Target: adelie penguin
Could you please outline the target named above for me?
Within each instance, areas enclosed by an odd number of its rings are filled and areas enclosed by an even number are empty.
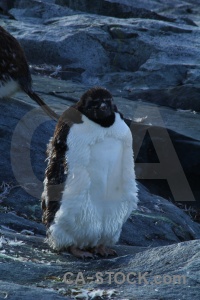
[[[122,226],[133,210],[137,209],[137,186],[135,178],[132,144],[132,135],[129,128],[124,121],[122,114],[118,112],[117,108],[109,91],[103,88],[96,87],[87,91],[76,104],[67,109],[60,118],[57,125],[53,136],[48,145],[48,163],[45,175],[44,186],[42,197],[43,221],[47,227],[47,241],[52,248],[59,251],[67,250],[77,257],[83,258],[87,257],[115,255],[115,251],[111,248],[118,240],[121,232]]]
[[[28,64],[23,50],[21,46],[15,38],[9,33],[0,26],[0,98],[5,98],[11,96],[19,90],[23,91],[31,98],[42,107],[43,110],[52,118],[56,120],[60,117],[45,104],[43,100],[32,90],[32,81],[30,72]]]

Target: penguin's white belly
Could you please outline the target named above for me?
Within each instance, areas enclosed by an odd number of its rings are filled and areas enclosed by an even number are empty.
[[[122,142],[113,138],[109,137],[102,142],[91,146],[90,163],[88,167],[88,174],[91,181],[90,188],[90,193],[91,201],[95,203],[96,202],[103,205],[105,201],[109,203],[111,201],[117,201],[121,196],[122,188],[122,176],[123,168],[122,170],[123,152],[123,147]]]
[[[113,245],[118,241],[121,230],[123,224],[130,214],[132,210],[137,207],[137,189],[135,179],[132,145],[132,137],[129,129],[117,114],[115,125],[108,128],[104,128],[90,121],[86,117],[84,124],[74,126],[70,131],[67,142],[69,148],[66,156],[68,167],[68,174],[60,208],[56,214],[54,222],[50,227],[49,232],[49,243],[53,248],[58,249],[72,245],[82,248],[96,246],[101,244],[106,245]]]

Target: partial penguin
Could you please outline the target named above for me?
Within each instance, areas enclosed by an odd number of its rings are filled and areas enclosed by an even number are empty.
[[[43,100],[33,91],[32,86],[32,80],[28,64],[26,59],[25,54],[21,46],[17,40],[13,36],[0,26],[0,98],[4,98],[12,96],[15,93],[20,90],[24,91],[28,96],[41,106],[44,111],[52,118],[57,121],[59,117],[51,108],[47,106]]]

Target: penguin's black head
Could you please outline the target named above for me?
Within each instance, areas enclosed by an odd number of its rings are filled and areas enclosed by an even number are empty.
[[[77,109],[83,114],[93,121],[105,127],[111,126],[114,122],[115,118],[115,114],[114,114],[117,109],[113,102],[113,100],[112,96],[109,91],[103,88],[99,87],[95,87],[91,89],[90,89],[85,93],[82,96],[80,100],[77,105]]]

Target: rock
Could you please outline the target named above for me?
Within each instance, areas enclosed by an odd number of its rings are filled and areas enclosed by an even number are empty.
[[[140,200],[138,210],[133,212],[131,216],[125,224],[124,223],[120,240],[120,244],[129,245],[143,246],[148,247],[153,247],[170,244],[193,239],[199,239],[200,237],[199,228],[200,230],[200,225],[191,221],[190,217],[185,215],[185,213],[173,204],[165,199],[161,197],[152,194],[146,189],[143,186],[139,185],[139,198]]]
[[[134,152],[136,156],[136,164],[135,166],[137,178],[150,189],[153,194],[157,194],[177,203],[181,203],[186,205],[200,207],[199,195],[198,178],[200,177],[199,166],[199,160],[198,156],[200,144],[199,141],[192,140],[192,139],[161,127],[147,126],[131,123],[130,129],[131,128],[134,139],[133,145],[134,147]]]
[[[99,3],[94,3],[88,0],[82,1],[73,1],[73,2],[69,0],[56,0],[56,4],[66,5],[67,6],[75,10],[78,10],[86,12],[109,16],[120,18],[144,18],[162,20],[169,21],[173,21],[173,19],[172,18],[168,18],[164,16],[158,15],[157,13],[150,11],[143,7],[135,7],[130,1],[126,3],[123,3],[119,1],[109,1],[102,0],[97,2]]]
[[[3,299],[8,296],[12,298],[13,300],[17,300],[26,299],[33,300],[37,298],[43,300],[59,300],[64,299],[68,300],[73,298],[62,298],[64,297],[58,295],[56,292],[50,291],[44,289],[32,287],[27,287],[25,284],[24,286],[16,284],[10,283],[0,282],[0,286],[3,291],[1,293],[0,291],[0,295]]]
[[[5,0],[0,0],[0,7],[5,11],[7,11],[13,7],[14,5],[15,0],[11,0],[3,1]]]
[[[179,5],[179,1],[168,1],[163,5],[158,1],[143,1],[138,4],[127,1],[100,1],[97,6],[87,1],[63,1],[61,6],[59,1],[17,1],[9,12],[19,21],[5,20],[0,23],[18,39],[24,47],[29,63],[39,65],[46,64],[54,65],[58,76],[64,79],[74,79],[85,84],[96,85],[109,85],[124,91],[130,91],[130,99],[135,100],[140,99],[158,104],[180,109],[190,109],[199,111],[198,87],[199,77],[199,63],[200,56],[198,48],[198,38],[200,34],[198,25],[200,21],[198,17],[199,7],[194,0],[192,4],[187,2],[183,5]],[[132,14],[125,19],[118,16],[117,12]],[[104,9],[104,4],[111,7]],[[158,17],[162,12],[162,18]],[[109,17],[104,15],[109,13]],[[101,13],[96,15],[93,13]]]
[[[196,216],[199,203],[199,133],[199,77],[199,16],[200,8],[197,0],[189,1],[169,0],[162,3],[158,0],[147,1],[111,0],[98,2],[57,0],[21,1],[0,1],[0,6],[4,15],[0,23],[20,41],[25,51],[33,73],[43,73],[43,77],[33,76],[33,87],[59,115],[92,85],[103,85],[111,91],[119,109],[124,114],[133,134],[137,176],[139,187],[139,205],[124,225],[119,243],[115,248],[119,256],[114,258],[80,261],[66,252],[54,253],[45,242],[45,228],[41,223],[40,197],[43,185],[46,145],[55,128],[55,122],[49,119],[26,95],[19,93],[12,99],[0,99],[1,112],[0,117],[0,272],[0,298],[23,299],[72,299],[76,298],[91,299],[199,299],[199,274],[200,224],[193,221],[185,211],[189,210],[189,214]],[[67,272],[71,272],[73,282],[69,284],[64,276]],[[96,282],[95,272],[100,272],[100,282]],[[178,199],[186,209],[181,209]],[[7,19],[13,16],[16,20]]]
[[[185,85],[179,86],[171,88],[165,89],[151,89],[151,91],[143,90],[144,91],[139,90],[129,93],[129,99],[133,100],[141,99],[148,102],[156,104],[165,106],[167,103],[167,106],[172,108],[186,110],[193,110],[199,113],[200,109],[200,102],[198,99],[198,97],[200,89],[198,86],[194,86],[193,84],[187,84]],[[195,79],[194,82],[196,81]]]
[[[123,228],[119,244],[115,248],[118,253],[119,257],[111,259],[100,259],[93,261],[81,261],[64,252],[60,254],[53,253],[44,242],[45,234],[45,229],[41,222],[40,202],[39,198],[45,166],[45,154],[46,144],[53,132],[56,123],[45,116],[42,110],[28,104],[33,102],[25,94],[19,93],[17,97],[6,101],[2,99],[0,104],[3,112],[0,117],[1,131],[1,140],[0,144],[1,152],[1,179],[4,183],[1,188],[2,197],[0,219],[0,250],[1,298],[10,296],[14,299],[32,299],[34,294],[43,299],[71,299],[77,294],[86,298],[104,293],[108,299],[110,294],[117,299],[131,298],[133,293],[133,285],[129,282],[124,282],[122,291],[121,278],[131,272],[137,272],[128,279],[142,280],[141,284],[134,285],[134,296],[138,299],[154,299],[159,290],[162,297],[173,297],[174,293],[182,300],[181,292],[189,297],[193,293],[197,293],[196,282],[197,278],[196,267],[197,259],[195,255],[199,250],[199,242],[191,240],[200,238],[200,225],[194,222],[180,209],[161,197],[151,194],[143,185],[139,185],[140,192],[139,196],[140,200],[138,210],[134,212]],[[68,82],[68,86],[63,81],[34,77],[34,88],[40,88],[46,95],[48,104],[52,107],[57,107],[57,111],[61,111],[71,104],[72,99],[79,97],[87,87]],[[187,160],[185,154],[184,147],[189,147],[198,150],[199,144],[193,140],[170,131],[168,131],[175,142],[181,142],[180,153],[181,160],[187,166]],[[72,280],[76,279],[78,272],[83,272],[84,277],[94,277],[96,272],[101,272],[105,282],[102,286],[93,280],[77,281],[70,285],[63,281],[63,277],[66,272],[74,273]],[[138,157],[139,161],[147,161],[155,158],[148,153],[150,141],[147,135]],[[181,284],[173,285],[173,291],[165,288],[167,283],[155,284],[148,284],[149,280],[155,280],[154,274],[160,279],[170,282],[180,277]],[[138,143],[141,133],[147,125],[130,122],[134,136],[134,140]],[[104,270],[115,273],[120,272],[125,274],[118,273],[115,278],[118,283],[114,283],[114,276],[110,286]],[[130,111],[124,104],[128,100],[116,97],[117,105],[124,109],[125,114]],[[7,184],[13,180],[11,188]],[[51,90],[56,91],[52,96]],[[160,131],[156,128],[155,134]],[[195,163],[195,154],[193,158]]]
[[[200,261],[199,255],[200,245],[199,240],[179,243],[168,246],[157,247],[152,249],[147,248],[126,246],[116,246],[119,256],[113,259],[97,259],[93,261],[81,261],[64,253],[56,254],[51,251],[44,245],[42,237],[33,237],[25,236],[21,234],[17,235],[17,241],[15,234],[0,230],[3,248],[0,252],[1,261],[0,266],[1,279],[0,284],[0,297],[4,298],[6,297],[14,299],[32,299],[37,296],[40,299],[74,299],[74,296],[85,299],[91,299],[95,295],[100,299],[112,299],[143,299],[151,300],[160,298],[173,299],[191,299],[198,300],[199,296],[199,286],[198,288],[199,276],[198,268]],[[95,281],[98,277],[100,281]],[[66,280],[70,280],[69,284]]]
[[[23,217],[18,216],[14,213],[10,212],[6,213],[0,213],[0,218],[1,220],[0,227],[3,226],[3,228],[6,228],[14,230],[17,232],[20,232],[24,230],[28,230],[29,231],[34,233],[32,234],[41,235],[45,235],[46,231],[44,226],[43,225],[26,219],[27,218],[32,219],[33,219],[32,214],[33,216],[34,212],[31,214],[25,216],[26,218],[24,218],[23,211],[23,209],[22,208],[21,213],[23,216]],[[36,219],[37,214],[35,214],[34,216]],[[12,205],[15,207],[16,205],[16,203]],[[25,200],[24,203],[25,205]],[[18,212],[19,214],[19,209]],[[41,222],[41,217],[40,220]]]
[[[12,6],[12,9],[10,6],[10,13],[17,19],[22,19],[26,18],[29,22],[34,23],[42,23],[42,20],[48,19],[50,18],[61,17],[74,14],[73,13],[72,9],[64,8],[62,7],[54,4],[55,0],[51,0],[35,1],[36,0],[26,1],[21,0],[19,1],[15,1]]]

